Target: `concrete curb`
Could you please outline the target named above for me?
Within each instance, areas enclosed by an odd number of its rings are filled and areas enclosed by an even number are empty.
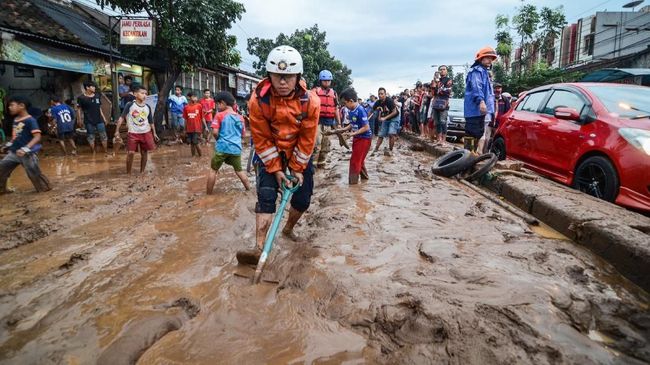
[[[647,291],[650,291],[650,218],[603,201],[543,178],[535,182],[514,176],[499,177],[484,186],[498,194],[509,202],[580,244],[588,248],[611,264],[624,276]],[[411,134],[405,133],[401,137],[421,147],[425,151],[435,156],[440,156],[452,150],[451,147],[434,146],[429,142]]]

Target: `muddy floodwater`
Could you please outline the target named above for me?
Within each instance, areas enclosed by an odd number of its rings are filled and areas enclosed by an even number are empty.
[[[211,153],[200,159],[190,157],[188,146],[167,146],[154,153],[146,174],[123,175],[125,154],[112,158],[81,156],[76,158],[46,157],[40,161],[55,190],[36,195],[20,167],[9,182],[17,192],[0,197],[0,364],[399,364],[644,364],[650,360],[650,327],[649,296],[592,253],[545,227],[532,227],[455,181],[429,176],[432,157],[410,150],[404,141],[392,158],[379,154],[368,158],[370,181],[354,187],[347,186],[348,155],[340,147],[330,155],[329,169],[318,171],[312,206],[295,232],[306,240],[300,244],[279,238],[260,285],[249,285],[253,269],[236,265],[235,251],[253,245],[255,192],[245,192],[228,166],[219,174],[215,195],[205,196],[205,179]]]

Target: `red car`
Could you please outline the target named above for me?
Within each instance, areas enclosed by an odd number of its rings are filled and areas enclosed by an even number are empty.
[[[500,118],[501,122],[491,148],[502,159],[508,157],[523,161],[531,169],[556,181],[597,197],[632,209],[650,212],[650,87],[605,83],[567,83],[543,86],[526,92],[512,109]]]

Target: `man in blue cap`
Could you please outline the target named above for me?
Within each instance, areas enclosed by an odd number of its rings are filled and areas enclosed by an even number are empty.
[[[322,70],[319,74],[319,80],[320,86],[315,88],[314,91],[320,99],[321,105],[319,119],[320,131],[316,143],[316,148],[314,152],[314,158],[317,168],[321,168],[325,167],[326,157],[330,150],[330,143],[329,136],[324,132],[334,129],[340,128],[341,124],[338,97],[335,91],[331,88],[333,77],[332,73],[328,70]]]

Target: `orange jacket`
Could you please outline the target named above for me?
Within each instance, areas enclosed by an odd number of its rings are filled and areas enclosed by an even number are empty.
[[[278,96],[272,86],[270,79],[266,78],[261,81],[252,94],[249,103],[250,128],[257,155],[265,165],[267,172],[274,173],[283,169],[281,156],[283,152],[288,162],[289,168],[296,172],[302,172],[306,169],[316,142],[320,105],[319,97],[307,90],[305,82],[301,80],[296,91],[287,97]]]

